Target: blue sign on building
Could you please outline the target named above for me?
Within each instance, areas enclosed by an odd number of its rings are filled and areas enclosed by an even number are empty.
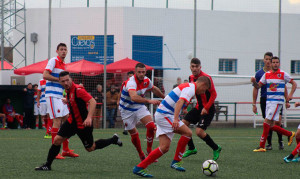
[[[79,60],[83,59],[94,62],[102,64],[104,63],[104,35],[72,35],[71,38],[71,62],[79,61]],[[107,64],[113,63],[114,61],[114,36],[112,35],[108,35],[107,38]]]

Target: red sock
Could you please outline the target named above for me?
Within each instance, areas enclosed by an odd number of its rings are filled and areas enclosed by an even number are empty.
[[[53,144],[55,136],[57,135],[58,129],[59,128],[52,128],[51,132],[52,136],[52,144]]]
[[[68,152],[70,150],[69,147],[69,139],[67,139],[63,141],[63,150],[64,152]]]
[[[181,161],[183,155],[185,151],[187,143],[188,143],[191,138],[186,136],[181,136],[178,142],[174,158],[174,160],[179,161]]]
[[[36,128],[39,128],[39,124],[37,122],[36,124]]]
[[[272,130],[278,132],[283,135],[287,136],[291,136],[292,134],[292,132],[288,131],[283,128],[279,126],[274,125],[272,128]]]
[[[131,140],[133,144],[136,148],[136,149],[138,152],[140,157],[144,157],[145,156],[144,153],[141,148],[141,143],[139,138],[139,134],[138,132],[134,134],[131,134]]]
[[[48,125],[47,130],[48,134],[51,134],[53,124],[53,120],[49,118],[48,119]]]
[[[137,165],[137,166],[145,169],[146,168],[152,163],[163,155],[163,153],[160,149],[159,147],[157,148],[150,153],[146,158],[146,159],[142,161],[142,162]]]
[[[156,131],[156,127],[154,123],[155,122],[150,122],[146,124],[147,131],[146,135],[147,141],[147,153],[150,154],[152,150],[152,146],[155,132]]]
[[[260,146],[261,148],[265,148],[266,139],[267,139],[270,128],[270,125],[264,122],[263,125],[263,133],[260,140]]]
[[[291,154],[294,156],[300,152],[300,144],[298,144],[294,150],[293,150]]]
[[[296,137],[296,141],[298,145],[300,141],[300,137]]]

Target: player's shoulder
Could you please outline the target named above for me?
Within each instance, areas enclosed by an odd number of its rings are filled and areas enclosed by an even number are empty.
[[[58,61],[57,57],[52,57],[49,61],[48,59],[48,63],[56,63],[57,59]]]

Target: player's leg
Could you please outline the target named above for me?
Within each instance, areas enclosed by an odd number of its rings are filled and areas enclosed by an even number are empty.
[[[281,134],[277,132],[278,139],[279,149],[279,150],[283,150],[284,149],[284,145],[282,137],[282,134]],[[279,121],[275,121],[275,125],[277,125],[281,127],[282,128],[283,128],[282,121],[282,113],[283,109],[282,111],[283,108],[282,108],[279,115]]]
[[[287,131],[287,130],[279,126],[278,125],[273,125],[270,129],[288,137],[288,143],[289,147],[292,143],[295,136],[295,132],[291,131]],[[275,122],[279,122],[279,114],[282,107],[282,104],[276,105],[278,106],[278,110],[275,113],[272,119],[274,122],[274,124],[276,123]]]
[[[77,133],[77,134],[81,140],[85,148],[88,152],[91,152],[95,150],[104,148],[112,144],[113,144],[117,145],[121,147],[122,146],[122,142],[117,134],[114,134],[111,138],[105,139],[99,139],[95,141],[94,142],[92,131],[93,133],[93,127],[86,127],[82,130],[78,130]]]
[[[177,128],[179,129],[173,132],[180,134],[181,136],[178,142],[174,158],[171,164],[171,168],[172,168],[178,171],[185,171],[185,170],[181,165],[181,160],[183,155],[185,151],[186,146],[191,138],[192,136],[192,131],[185,125],[181,125],[181,127]]]
[[[151,153],[152,149],[153,142],[155,133],[156,131],[156,127],[152,119],[151,115],[146,115],[148,116],[145,116],[140,120],[142,124],[144,124],[147,130],[146,134],[147,144],[147,151],[148,155]]]
[[[145,159],[145,155],[141,147],[141,142],[139,137],[139,133],[136,127],[135,127],[138,121],[137,122],[136,112],[134,112],[130,117],[126,118],[124,118],[122,117],[124,125],[126,130],[130,133],[131,139],[132,144],[134,145],[137,151],[141,161]],[[122,116],[122,113],[121,114]]]
[[[199,120],[201,116],[200,115],[200,110],[198,110],[195,108],[194,108],[190,111],[189,111],[182,121],[186,126],[189,126],[191,124],[196,124]],[[195,146],[193,142],[193,139],[191,138],[188,143],[188,148],[185,152],[183,156],[183,158],[185,158],[189,156],[197,153],[197,148],[196,150]]]
[[[267,118],[266,117],[265,113],[266,111],[266,97],[261,97],[260,100],[260,105],[263,119]],[[267,143],[266,150],[272,150],[272,137],[273,131],[271,130],[269,130],[269,133],[267,139]]]
[[[55,137],[52,145],[50,149],[49,150],[47,159],[46,163],[40,166],[41,167],[36,167],[35,170],[51,170],[51,166],[53,161],[57,156],[58,155],[62,144],[65,139],[70,137],[75,134],[75,130],[72,127],[70,123],[66,122],[61,127],[59,132]]]
[[[299,125],[296,133],[296,137],[297,145],[291,153],[291,154],[285,157],[284,160],[287,163],[292,162],[290,161],[295,162],[300,162],[300,152],[299,154],[300,148],[300,141],[299,143],[300,135],[300,125]],[[294,159],[294,158],[296,155],[297,153],[298,155],[298,157]]]

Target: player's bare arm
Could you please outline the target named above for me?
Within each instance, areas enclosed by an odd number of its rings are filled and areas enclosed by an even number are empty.
[[[297,87],[297,83],[293,80],[289,82],[293,85],[292,86],[291,90],[288,96],[289,102],[291,100],[295,91]]]
[[[261,88],[263,85],[262,83],[257,83],[255,78],[253,77],[251,77],[251,81],[253,86],[257,89]]]
[[[288,91],[286,85],[285,87],[284,96],[286,101],[285,106],[286,104],[286,108],[290,108],[290,102],[289,104],[290,99],[288,97]]]
[[[59,80],[59,78],[52,76],[48,70],[45,70],[43,73],[43,78],[46,80],[58,82]]]
[[[129,90],[129,94],[132,101],[139,103],[150,104],[159,105],[160,103],[160,101],[156,100],[152,100],[144,98],[138,95],[135,90]]]
[[[253,112],[254,113],[256,114],[257,113],[257,109],[256,105],[258,93],[258,89],[254,87],[253,90],[253,104],[252,102],[253,110],[252,108]]]
[[[178,128],[179,126],[179,118],[180,112],[184,103],[185,103],[185,100],[183,99],[179,99],[176,104],[175,106],[174,113],[174,120],[172,126],[175,132]]]
[[[157,96],[163,99],[165,98],[165,96],[158,87],[154,86],[153,87],[151,91]]]
[[[37,98],[36,99],[37,103],[37,107],[40,107],[40,101],[41,91],[39,89],[37,92]]]
[[[89,106],[88,115],[87,117],[83,123],[83,125],[87,127],[88,125],[88,127],[92,126],[92,117],[94,113],[96,106],[96,100],[93,98],[88,101]]]

